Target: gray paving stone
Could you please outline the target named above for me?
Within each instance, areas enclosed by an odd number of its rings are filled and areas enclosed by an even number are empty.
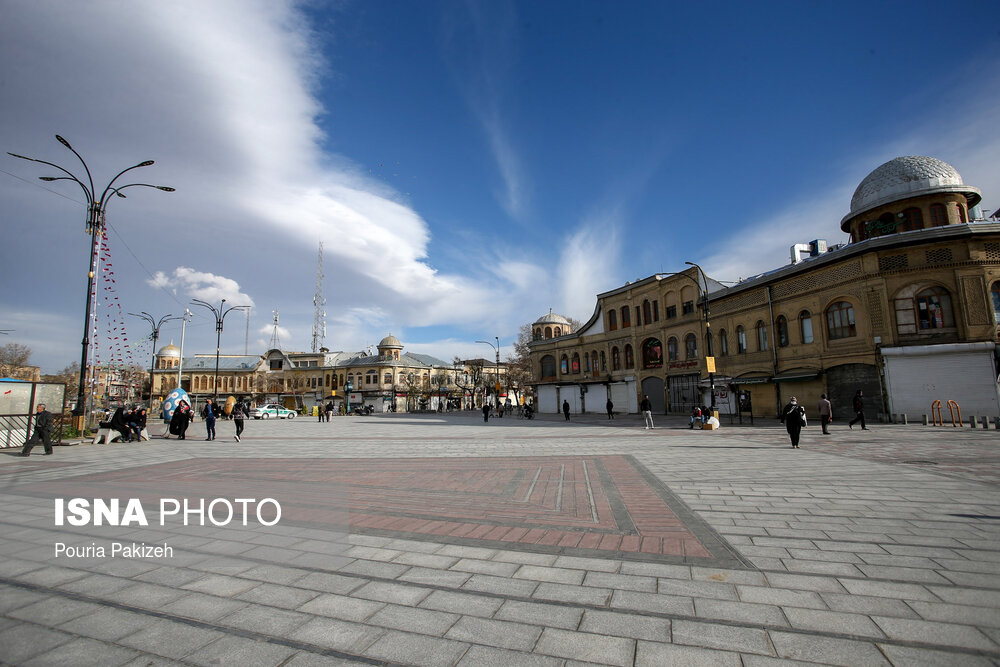
[[[13,665],[20,665],[35,657],[47,652],[74,639],[73,635],[29,623],[22,623],[0,632],[0,658],[6,663]]]
[[[821,592],[846,593],[846,590],[836,578],[812,575],[805,575],[786,573],[767,573],[767,584],[776,588],[781,588]]]
[[[257,580],[279,585],[286,585],[301,580],[310,575],[309,571],[296,568],[292,568],[279,565],[268,564],[266,565],[259,565],[241,573],[241,578]]]
[[[1000,608],[1000,590],[992,590],[956,587],[944,587],[930,586],[929,591],[934,595],[929,598],[920,598],[921,600],[932,601],[943,600],[951,603]]]
[[[769,635],[778,657],[817,663],[847,667],[876,666],[886,666],[890,664],[879,650],[874,643],[775,631],[771,631]]]
[[[553,554],[544,554],[529,552],[522,552],[502,550],[496,553],[492,558],[493,560],[510,563],[525,564],[543,566],[551,566],[555,565],[560,557]],[[567,565],[564,567],[571,567]]]
[[[352,593],[352,597],[356,597],[390,603],[411,606],[417,605],[432,592],[428,589],[420,587],[384,582],[373,581],[363,586]]]
[[[463,558],[454,563],[451,567],[452,570],[463,572],[508,577],[514,574],[521,567],[520,564],[495,561],[491,560],[482,560],[467,558]]]
[[[398,577],[397,581],[426,584],[434,586],[453,588],[461,588],[473,575],[467,572],[434,569],[414,566]]]
[[[19,619],[46,626],[56,626],[84,615],[95,613],[103,608],[99,605],[70,599],[59,596],[52,596],[31,604],[19,607],[6,613],[12,618]]]
[[[799,607],[817,609],[825,609],[826,605],[816,592],[758,586],[748,586],[738,585],[737,590],[740,601],[744,602],[782,606]]]
[[[736,588],[733,584],[710,581],[691,581],[659,578],[657,592],[666,595],[706,598],[711,598],[723,600],[738,600]]]
[[[284,636],[309,621],[311,617],[307,614],[286,610],[253,605],[249,605],[241,608],[217,620],[218,625],[237,628],[269,636]]]
[[[591,571],[587,572],[582,585],[625,590],[629,590],[649,592],[656,592],[658,583],[657,578],[650,576],[643,576]]]
[[[247,607],[248,603],[237,600],[217,597],[201,593],[193,592],[163,606],[161,610],[176,616],[209,622],[213,621]]]
[[[367,626],[331,618],[314,618],[288,634],[290,638],[317,646],[355,654],[362,652],[380,637],[384,635],[385,631]]]
[[[363,653],[367,656],[400,663],[430,667],[451,667],[468,651],[469,645],[460,642],[410,633],[391,631],[376,641]]]
[[[274,643],[233,636],[226,636],[185,657],[183,661],[204,667],[214,667],[218,665],[239,665],[243,667],[275,667],[284,663],[288,658],[296,653],[296,649]]]
[[[795,628],[820,632],[841,634],[881,639],[885,636],[875,623],[867,615],[790,607],[783,607],[783,611],[790,624]]]
[[[692,598],[687,597],[629,591],[614,591],[609,606],[614,609],[631,610],[667,614],[694,616],[694,603]]]
[[[598,572],[607,572],[611,573],[619,571],[622,565],[622,561],[607,559],[591,558],[560,555],[551,563],[554,567],[572,569],[577,569]],[[537,565],[549,565],[546,563],[530,563]]]
[[[419,604],[420,608],[434,609],[442,611],[486,617],[491,617],[505,602],[501,599],[439,590],[433,592]]]
[[[643,562],[621,561],[620,573],[629,575],[650,576],[667,579],[672,579],[687,580],[691,579],[691,566],[648,562]]]
[[[506,578],[477,574],[469,578],[462,588],[469,593],[474,591],[524,597],[530,597],[535,590],[539,586],[538,582],[527,580],[514,580]]]
[[[738,653],[706,649],[680,645],[639,641],[636,650],[635,667],[662,667],[666,665],[675,665],[687,667],[742,667],[743,664]]]
[[[627,667],[633,664],[635,649],[635,640],[601,635],[546,628],[542,632],[535,647],[536,653],[613,666]]]
[[[765,576],[762,573],[748,570],[739,570],[697,567],[696,566],[691,568],[691,576],[693,580],[700,581],[706,581],[757,586],[761,586],[766,584]]]
[[[871,618],[889,638],[893,639],[926,643],[942,646],[952,646],[975,649],[993,651],[997,650],[997,646],[979,630],[973,627],[962,625],[919,620],[890,618],[877,616]]]
[[[348,621],[364,621],[384,607],[387,603],[346,596],[331,594],[322,594],[301,606],[296,610],[305,613],[336,618]]]
[[[765,625],[783,627],[787,627],[788,623],[779,607],[771,605],[694,598],[695,614],[702,619],[715,619],[737,621],[757,625]]]
[[[961,665],[961,667],[995,667],[996,662],[988,658],[966,654],[959,654],[931,649],[903,646],[892,644],[879,644],[879,646],[888,659],[895,665],[905,665],[909,667],[940,667],[944,665]]]
[[[723,625],[681,620],[675,620],[672,624],[672,642],[676,644],[738,652],[774,655],[765,631],[757,628]]]
[[[969,605],[960,605],[945,603],[932,603],[912,601],[907,604],[925,620],[966,625],[974,625],[1000,628],[1000,613],[995,609],[985,610],[981,607]]]
[[[148,615],[111,608],[106,608],[91,614],[84,615],[60,625],[60,629],[77,635],[105,641],[115,641],[144,629],[154,624],[158,619]]]
[[[607,588],[576,586],[553,583],[541,583],[535,590],[531,597],[540,600],[548,600],[601,606],[606,605],[613,591]]]
[[[120,644],[173,659],[180,659],[225,636],[222,632],[192,626],[168,620],[159,619],[144,629],[117,640]]]
[[[541,633],[541,628],[536,626],[499,620],[486,619],[470,616],[463,616],[446,632],[445,637],[449,639],[501,648],[525,651],[530,651]]]
[[[535,603],[512,600],[506,600],[493,617],[497,619],[530,624],[539,626],[554,627],[573,630],[577,629],[584,611],[579,608],[557,605]]]
[[[295,586],[309,590],[340,594],[348,594],[366,584],[366,580],[359,577],[354,577],[318,572],[312,572],[295,581]]]
[[[917,584],[861,580],[844,578],[839,581],[851,595],[861,595],[909,600],[938,601],[939,599],[925,587]]]
[[[441,570],[445,570],[451,567],[461,560],[457,558],[430,553],[414,552],[405,552],[393,560],[396,563],[424,568],[432,568]]]
[[[289,609],[295,609],[317,596],[317,592],[305,590],[300,588],[263,583],[233,596],[237,599],[254,603]]]
[[[512,575],[518,579],[526,579],[538,581],[564,584],[577,585],[582,583],[587,572],[580,570],[561,568],[547,567],[528,565],[523,565]]]
[[[551,657],[474,645],[469,648],[456,667],[559,667],[563,666],[563,660]]]
[[[857,566],[849,563],[841,563],[821,561],[798,560],[793,558],[791,559],[783,559],[782,561],[788,571],[796,573],[806,573],[835,576],[840,577],[861,577],[865,576]]]
[[[393,563],[363,560],[356,560],[343,567],[339,568],[338,572],[345,575],[350,574],[358,575],[362,577],[374,577],[392,579],[397,578],[409,569],[409,566]]]
[[[446,545],[436,552],[438,555],[451,556],[462,558],[484,560],[488,560],[492,558],[497,554],[497,550],[475,547],[455,545]]]
[[[460,618],[459,614],[395,605],[386,605],[367,620],[367,624],[382,627],[442,637]]]
[[[582,621],[577,629],[582,632],[646,640],[657,642],[665,642],[670,641],[671,621],[667,619],[633,614],[588,610],[583,615]]]
[[[401,551],[376,547],[359,545],[355,545],[346,550],[343,555],[352,558],[376,561],[391,561],[402,555]]]
[[[108,644],[108,643],[86,638],[75,638],[70,641],[21,663],[21,667],[48,667],[56,665],[72,665],[72,667],[116,667],[128,663],[139,655],[138,651]],[[0,659],[6,656],[0,652]]]
[[[877,565],[862,565],[857,566],[866,576],[878,579],[888,579],[929,584],[948,584],[950,577],[946,572],[944,577],[935,570],[906,567],[896,567]]]

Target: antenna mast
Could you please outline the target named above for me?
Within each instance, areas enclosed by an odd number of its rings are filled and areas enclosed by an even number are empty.
[[[326,336],[326,313],[324,309],[326,301],[323,295],[323,241],[319,242],[317,273],[316,276],[316,289],[313,301],[314,307],[314,322],[312,330],[312,352],[315,353],[322,347]]]
[[[269,345],[269,349],[281,349],[280,344],[278,328],[279,318],[278,310],[273,310],[273,329],[271,339]]]

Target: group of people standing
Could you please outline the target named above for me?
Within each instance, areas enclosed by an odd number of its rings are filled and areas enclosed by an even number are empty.
[[[807,417],[804,407],[797,402],[797,398],[793,396],[782,410],[780,420],[784,423],[790,438],[792,448],[799,448],[801,429],[807,425]],[[829,435],[828,427],[833,418],[832,404],[825,394],[821,394],[818,404],[818,412],[823,434]],[[852,408],[856,416],[848,424],[849,428],[853,429],[854,424],[860,422],[862,430],[868,430],[865,422],[863,392],[859,388],[852,400]]]
[[[181,400],[175,409],[169,423],[169,434],[175,435],[181,440],[186,439],[186,430],[194,418],[194,412],[186,400]],[[220,418],[226,418],[225,412],[213,399],[209,398],[202,410],[201,414],[206,426],[206,441],[216,440],[216,421]],[[234,439],[239,443],[245,426],[245,418],[249,416],[249,406],[244,400],[238,399],[228,416],[234,421],[235,429]]]

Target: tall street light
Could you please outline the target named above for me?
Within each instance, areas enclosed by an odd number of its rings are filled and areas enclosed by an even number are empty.
[[[699,272],[701,279],[699,286],[702,292],[703,309],[707,335],[708,346],[706,358],[706,364],[709,370],[709,374],[711,397],[711,410],[714,417],[716,406],[716,402],[714,376],[714,352],[713,348],[714,344],[712,333],[710,326],[710,314],[707,279],[704,271],[697,263],[686,261],[685,264],[695,267]]]
[[[219,361],[221,341],[221,334],[223,330],[224,320],[226,315],[235,310],[242,310],[250,307],[248,306],[233,306],[225,308],[226,299],[222,299],[219,308],[216,308],[212,305],[204,301],[196,299],[192,299],[192,303],[207,308],[213,313],[216,322],[217,342],[215,372],[214,384],[213,388],[214,392],[214,402],[218,404],[218,387]]]
[[[81,187],[87,201],[88,211],[85,231],[91,236],[88,270],[88,281],[86,297],[85,320],[80,369],[80,373],[76,405],[72,413],[74,417],[74,426],[81,430],[85,425],[85,398],[91,311],[91,295],[93,291],[95,275],[95,261],[99,239],[105,226],[105,211],[112,195],[122,198],[127,198],[121,191],[130,187],[146,187],[168,192],[176,191],[172,187],[140,183],[132,183],[116,187],[113,184],[125,173],[134,169],[154,165],[154,160],[147,160],[120,171],[108,184],[99,197],[89,168],[83,159],[61,135],[55,135],[56,139],[76,156],[85,170],[87,182],[85,183],[68,170],[56,164],[38,159],[8,152],[13,157],[47,165],[59,170],[66,175],[57,177],[43,176],[38,179],[49,182],[63,180],[73,181]]]
[[[154,373],[156,354],[156,345],[162,325],[167,321],[176,320],[182,318],[168,314],[157,321],[153,316],[143,310],[140,314],[132,313],[128,314],[148,321],[152,328],[152,354],[150,372],[150,415],[152,415],[153,409],[153,391]]]
[[[494,385],[496,407],[499,408],[499,392],[498,385],[500,384],[499,377],[500,349],[499,338],[495,336],[496,344],[486,341],[475,341],[475,342],[489,345],[495,349],[496,356],[495,377],[495,387]]]

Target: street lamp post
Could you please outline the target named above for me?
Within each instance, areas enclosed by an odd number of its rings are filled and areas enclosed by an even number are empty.
[[[345,398],[346,402],[345,415],[350,415],[350,395],[354,388],[352,383],[349,379],[345,385]]]
[[[72,413],[74,417],[74,425],[81,430],[85,427],[85,397],[91,313],[91,300],[96,272],[94,267],[99,238],[105,226],[105,211],[112,195],[122,198],[127,198],[121,191],[130,187],[147,187],[167,192],[176,191],[172,187],[140,183],[133,183],[117,187],[113,184],[125,173],[134,169],[154,165],[154,160],[147,160],[120,171],[108,184],[98,198],[91,173],[83,159],[61,135],[55,135],[56,139],[76,156],[83,166],[86,173],[87,183],[83,182],[68,170],[58,165],[47,161],[8,152],[13,157],[52,166],[66,175],[57,177],[43,176],[38,179],[48,182],[63,180],[72,181],[79,185],[84,193],[88,207],[86,231],[91,237],[89,257],[84,330],[76,405]]]
[[[494,395],[495,397],[496,408],[499,409],[499,391],[496,386],[500,384],[499,377],[500,349],[499,338],[495,336],[496,344],[486,341],[476,341],[476,343],[481,343],[489,345],[495,349],[496,356],[495,371]]]
[[[218,387],[219,361],[221,342],[221,334],[223,330],[224,320],[226,315],[235,310],[240,310],[248,308],[250,306],[233,306],[225,308],[226,299],[222,299],[218,309],[212,305],[204,301],[196,299],[192,299],[192,303],[209,309],[214,315],[216,322],[217,341],[215,373],[213,389],[214,402],[218,404]]]
[[[702,281],[698,284],[702,292],[703,308],[708,341],[707,358],[706,362],[709,364],[709,374],[711,398],[711,406],[712,415],[715,416],[716,402],[714,376],[714,343],[711,329],[710,318],[707,278],[702,268],[698,264],[688,261],[684,263],[696,268],[700,274]],[[707,361],[711,358],[711,362]]]
[[[182,380],[183,357],[186,326],[193,316],[190,310],[186,308],[183,316],[181,316],[182,322],[182,328],[177,377],[177,387],[183,389]]]
[[[156,354],[156,345],[161,327],[165,322],[182,318],[168,314],[157,321],[153,316],[143,310],[140,314],[133,313],[129,313],[129,315],[141,318],[147,321],[152,326],[152,352],[150,374],[150,413],[152,416],[153,408],[153,391],[154,373]]]

